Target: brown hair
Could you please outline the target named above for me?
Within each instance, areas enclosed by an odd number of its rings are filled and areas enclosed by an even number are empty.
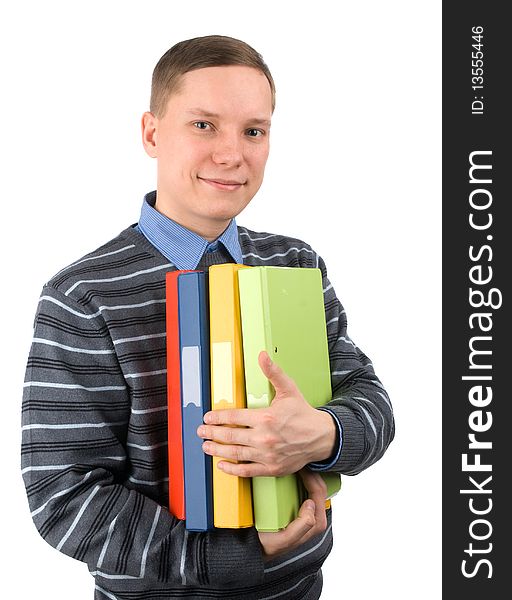
[[[265,75],[270,85],[272,97],[272,112],[275,107],[275,85],[269,69],[260,54],[245,42],[228,36],[212,35],[182,41],[174,45],[160,58],[153,72],[150,105],[150,111],[158,118],[162,118],[165,114],[168,100],[171,94],[179,89],[182,75],[190,71],[207,67],[233,65],[243,65],[258,69]]]

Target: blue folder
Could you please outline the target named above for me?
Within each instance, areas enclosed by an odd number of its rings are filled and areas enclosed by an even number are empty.
[[[203,440],[197,436],[197,427],[203,423],[203,415],[210,410],[210,373],[207,274],[203,272],[192,272],[179,275],[178,282],[179,330],[180,336],[183,445],[185,505],[186,518],[185,525],[188,530],[197,531],[205,531],[213,528],[212,458],[204,453],[202,449]]]

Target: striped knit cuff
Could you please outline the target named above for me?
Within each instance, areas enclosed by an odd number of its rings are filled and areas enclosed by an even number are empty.
[[[336,414],[331,408],[323,407],[319,407],[318,410],[322,410],[329,413],[333,418],[337,427],[336,434],[336,438],[334,450],[331,456],[327,459],[322,461],[309,463],[308,468],[313,471],[318,472],[333,470],[333,468],[339,460],[343,445],[343,429],[340,420]]]
[[[343,442],[342,449],[335,463],[330,466],[329,470],[343,473],[352,471],[360,464],[364,449],[365,432],[364,425],[357,419],[349,408],[330,404],[328,407],[330,412],[336,416],[342,428]]]
[[[216,587],[227,586],[239,586],[241,581],[247,587],[261,583],[263,579],[263,552],[256,529],[253,527],[236,530],[224,529],[217,529],[208,533],[205,552],[208,584]]]

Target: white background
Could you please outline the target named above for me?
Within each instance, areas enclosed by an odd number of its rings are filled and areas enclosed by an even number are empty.
[[[151,73],[159,57],[176,41],[216,33],[242,38],[263,54],[277,84],[277,104],[272,127],[271,153],[263,187],[238,221],[254,230],[283,233],[304,239],[325,258],[332,283],[348,314],[350,335],[371,358],[393,401],[398,434],[384,458],[362,475],[344,478],[342,493],[334,500],[334,548],[324,567],[324,599],[440,599],[441,521],[440,279],[441,143],[440,87],[441,1],[234,2],[223,0],[205,2],[117,1],[44,1],[2,3],[0,18],[2,149],[2,338],[3,397],[1,518],[3,586],[15,585],[15,598],[91,600],[94,585],[85,565],[52,550],[38,535],[30,519],[19,467],[19,428],[22,386],[38,295],[44,282],[60,269],[137,221],[143,194],[155,187],[155,163],[145,155],[140,140],[140,115],[148,108]]]

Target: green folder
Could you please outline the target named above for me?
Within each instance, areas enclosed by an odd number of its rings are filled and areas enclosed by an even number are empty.
[[[269,406],[274,396],[274,389],[259,367],[258,356],[263,349],[293,379],[307,401],[314,407],[324,405],[332,398],[330,369],[321,273],[320,269],[279,267],[268,266],[239,270],[238,274],[247,401],[248,408],[257,408]],[[296,517],[304,494],[299,476],[290,475],[282,477],[253,477],[253,504],[256,529],[260,531],[276,531],[285,527]],[[337,473],[322,474],[328,486],[328,498],[340,490],[341,480]]]

